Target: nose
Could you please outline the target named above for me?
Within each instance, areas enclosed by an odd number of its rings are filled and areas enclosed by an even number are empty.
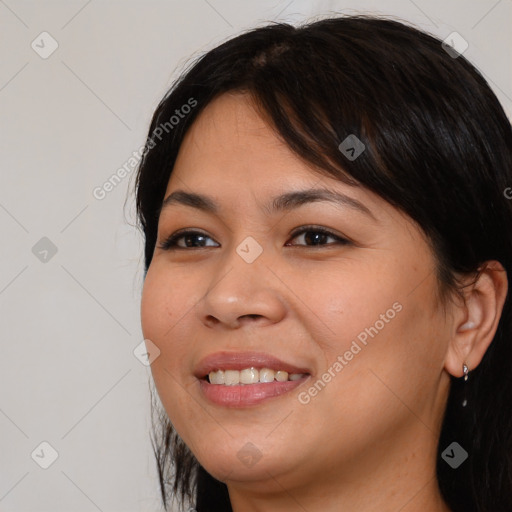
[[[208,289],[196,309],[204,325],[211,327],[235,329],[239,328],[246,324],[270,325],[278,322],[286,315],[286,303],[282,293],[283,287],[274,272],[270,271],[268,258],[264,251],[255,261],[248,263],[233,249],[219,264],[209,281]]]

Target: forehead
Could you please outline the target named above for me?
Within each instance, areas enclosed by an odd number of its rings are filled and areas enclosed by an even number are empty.
[[[265,120],[258,111],[249,94],[241,93],[227,93],[220,96],[206,106],[191,127],[184,138],[173,171],[178,174],[186,172],[189,177],[195,171],[199,171],[204,175],[213,170],[224,173],[226,179],[242,176],[248,177],[251,170],[258,169],[258,176],[277,178],[281,170],[286,170],[288,174],[292,168],[305,171],[303,175],[313,174],[304,162],[299,159]]]
[[[259,111],[250,95],[246,93],[233,92],[221,95],[206,106],[185,135],[167,186],[165,197],[177,190],[206,195],[216,198],[222,203],[227,202],[230,206],[238,205],[235,210],[243,211],[246,205],[256,200],[262,206],[267,203],[265,199],[296,190],[315,189],[323,188],[349,196],[362,203],[379,216],[400,215],[398,211],[378,195],[363,187],[351,186],[319,170],[315,172],[311,166],[292,151]]]
[[[167,187],[165,198],[177,189],[217,197],[220,202],[241,207],[257,198],[262,204],[264,197],[276,196],[284,191],[311,188],[315,186],[329,186],[328,180],[338,186],[340,181],[328,177],[320,172],[314,172],[311,167],[293,152],[258,111],[250,95],[236,92],[223,94],[206,106],[191,127],[184,138]]]
[[[276,196],[286,192],[316,188],[327,188],[342,193],[350,191],[352,195],[364,194],[362,188],[351,187],[331,176],[324,170],[316,168],[293,152],[268,120],[267,114],[259,111],[250,94],[237,91],[223,94],[207,105],[190,128],[183,140],[167,187],[165,198],[177,188],[190,192],[217,196],[219,200],[242,205],[257,198]]]

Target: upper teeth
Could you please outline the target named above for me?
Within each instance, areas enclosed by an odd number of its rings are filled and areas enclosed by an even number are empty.
[[[211,384],[235,385],[242,384],[251,384],[260,382],[265,383],[276,381],[283,382],[290,380],[297,380],[303,377],[305,374],[289,374],[285,371],[276,371],[266,368],[258,369],[251,367],[240,371],[238,370],[220,370],[209,372],[209,380]]]

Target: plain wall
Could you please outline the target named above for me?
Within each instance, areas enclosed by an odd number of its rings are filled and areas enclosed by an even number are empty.
[[[144,0],[41,1],[7,0],[0,2],[0,159],[0,314],[2,330],[0,374],[0,512],[157,511],[160,506],[155,464],[149,441],[149,370],[132,353],[142,340],[139,310],[142,282],[142,236],[136,231],[132,190],[135,170],[129,159],[143,144],[154,108],[186,61],[242,30],[274,19],[296,23],[318,14],[367,12],[399,16],[444,39],[455,30],[470,43],[465,54],[486,76],[510,117],[512,110],[511,51],[512,1],[463,0],[327,1]],[[124,165],[127,176],[101,199],[93,193]],[[59,455],[51,466],[43,470],[36,461],[50,460],[52,450],[41,442],[48,442]],[[59,46],[47,59],[40,56],[55,44],[41,32],[47,31]]]

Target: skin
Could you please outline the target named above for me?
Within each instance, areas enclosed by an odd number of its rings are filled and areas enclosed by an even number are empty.
[[[499,262],[490,262],[476,283],[466,288],[466,302],[454,300],[441,307],[437,293],[439,285],[434,274],[435,258],[422,232],[413,221],[372,192],[316,173],[283,143],[244,93],[224,94],[207,106],[186,135],[164,197],[177,190],[206,194],[219,203],[219,215],[176,203],[164,209],[159,220],[157,246],[144,283],[141,310],[143,334],[162,351],[151,367],[159,396],[177,432],[210,474],[227,484],[234,512],[306,510],[321,511],[450,511],[440,496],[435,475],[436,447],[449,388],[449,374],[461,377],[464,360],[472,371],[480,362],[495,333],[507,291],[506,276]],[[310,369],[311,377],[294,391],[252,407],[234,409],[212,404],[203,397],[194,371],[201,358],[217,351],[261,351]],[[321,200],[270,216],[263,206],[280,193],[311,188],[334,189],[362,202],[376,219],[352,208]],[[324,388],[305,405],[298,400],[299,393],[308,390],[348,349],[359,334],[378,320],[397,302],[403,308],[381,328]],[[188,242],[190,249],[167,251],[158,247],[169,235],[182,228],[198,229],[208,237]],[[321,245],[314,245],[315,233],[291,235],[292,229],[311,224],[324,227],[353,242],[346,244],[318,235]],[[248,235],[254,238],[264,250],[254,262],[248,264],[235,250]],[[260,459],[249,467],[236,455],[249,441]]]

